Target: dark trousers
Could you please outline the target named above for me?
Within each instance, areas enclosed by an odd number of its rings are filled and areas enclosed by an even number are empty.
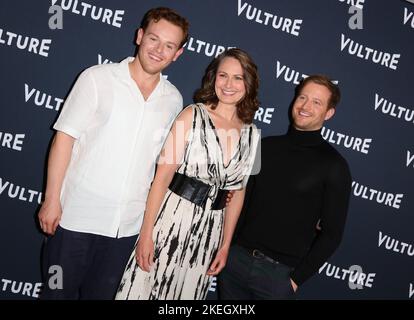
[[[295,294],[290,281],[290,274],[292,268],[278,262],[269,260],[269,258],[259,255],[253,256],[250,250],[248,250],[238,245],[233,245],[230,250],[226,266],[219,275],[218,283],[219,285],[219,293],[220,299],[229,300],[263,300],[286,299],[295,299]]]
[[[119,284],[129,257],[134,247],[137,236],[126,237],[118,239],[94,234],[70,231],[62,228],[59,225],[54,236],[48,237],[44,245],[43,258],[43,266],[44,286],[40,298],[43,299],[68,299],[72,300],[81,299],[92,299],[107,300],[114,299]]]

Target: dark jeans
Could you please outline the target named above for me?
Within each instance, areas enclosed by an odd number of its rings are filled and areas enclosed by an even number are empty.
[[[290,281],[290,274],[292,268],[276,261],[272,262],[269,259],[259,255],[255,256],[248,250],[238,245],[233,245],[230,250],[226,266],[220,274],[218,279],[220,299],[231,300],[254,300],[295,299],[295,294]]]
[[[137,236],[126,237],[118,239],[94,234],[70,231],[62,228],[59,225],[54,236],[49,237],[45,242],[43,254],[43,272],[44,286],[40,298],[43,299],[90,299],[109,300],[114,298],[126,265],[134,246]],[[62,277],[61,286],[59,284],[59,269],[60,267]]]

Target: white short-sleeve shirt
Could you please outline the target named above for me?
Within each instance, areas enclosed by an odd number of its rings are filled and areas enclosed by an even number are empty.
[[[66,173],[61,192],[62,216],[60,223],[62,227],[74,231],[92,233],[112,237],[124,237],[138,234],[142,222],[148,193],[154,174],[156,161],[173,120],[182,109],[183,103],[182,96],[174,86],[160,75],[160,81],[146,102],[130,74],[128,64],[135,59],[130,57],[119,63],[93,66],[81,73],[67,99],[54,128],[75,138],[71,159]]]

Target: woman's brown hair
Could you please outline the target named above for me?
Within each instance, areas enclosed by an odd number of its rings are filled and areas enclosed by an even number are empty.
[[[203,77],[201,87],[194,93],[194,101],[211,105],[212,109],[216,108],[219,101],[215,91],[215,84],[217,71],[221,63],[225,58],[230,57],[239,61],[243,70],[243,76],[246,92],[243,98],[236,104],[239,119],[248,124],[252,123],[256,111],[258,110],[259,102],[257,97],[258,93],[259,79],[256,65],[248,54],[242,50],[237,48],[233,48],[225,51],[215,58],[208,66]]]

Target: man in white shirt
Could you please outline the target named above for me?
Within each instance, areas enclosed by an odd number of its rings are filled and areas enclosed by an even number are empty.
[[[136,42],[139,48],[136,56],[127,58],[120,63],[94,66],[81,73],[72,90],[54,127],[57,131],[49,154],[47,184],[44,201],[39,213],[40,228],[49,236],[45,245],[43,256],[45,283],[41,298],[46,299],[113,299],[127,261],[135,243],[142,221],[147,196],[154,174],[156,159],[162,146],[166,132],[183,106],[182,97],[177,89],[161,75],[161,71],[180,56],[188,36],[188,21],[169,8],[154,8],[146,13],[137,34]],[[63,278],[62,287],[51,285],[53,273],[50,266],[61,266]]]

